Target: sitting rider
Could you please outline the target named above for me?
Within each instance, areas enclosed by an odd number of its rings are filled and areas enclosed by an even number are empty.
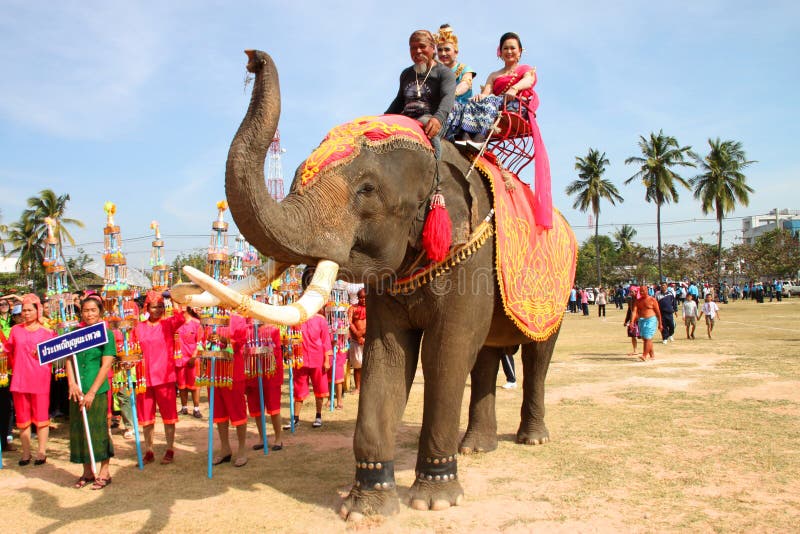
[[[440,62],[452,70],[456,79],[455,102],[444,127],[445,132],[441,136],[450,139],[459,127],[464,108],[469,102],[473,95],[472,85],[476,75],[475,70],[458,60],[459,52],[457,36],[449,24],[443,24],[435,37],[437,45],[437,55]]]
[[[428,30],[419,30],[412,33],[409,39],[410,54],[414,65],[401,71],[398,93],[386,111],[387,114],[401,114],[418,120],[423,126],[424,132],[431,140],[438,152],[438,136],[454,103],[456,83],[453,71],[435,60],[436,45],[433,35]]]
[[[501,36],[497,54],[504,63],[504,67],[490,74],[481,92],[473,98],[464,108],[460,123],[460,131],[455,134],[457,144],[469,144],[479,149],[484,142],[487,134],[504,102],[510,97],[530,98],[533,94],[532,89],[536,82],[535,68],[519,63],[523,50],[519,36],[511,31]],[[515,100],[508,104],[509,110],[518,105]]]

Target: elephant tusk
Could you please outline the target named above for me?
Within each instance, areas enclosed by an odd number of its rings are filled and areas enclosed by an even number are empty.
[[[219,300],[219,305],[225,307],[242,316],[255,318],[265,322],[290,326],[301,324],[318,312],[329,300],[330,294],[338,272],[338,265],[334,262],[327,260],[320,260],[317,265],[313,278],[301,297],[298,301],[289,305],[275,306],[255,301],[248,296],[222,284],[204,273],[190,266],[182,268],[188,277]]]
[[[286,265],[276,263],[271,257],[267,262],[257,268],[248,276],[231,284],[229,288],[244,295],[251,295],[263,289],[268,285],[285,269]],[[174,286],[170,289],[171,297],[180,304],[199,307],[219,306],[220,302],[218,298],[195,283],[181,283]]]

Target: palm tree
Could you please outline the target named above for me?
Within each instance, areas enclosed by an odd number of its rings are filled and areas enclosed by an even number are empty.
[[[657,212],[657,249],[659,282],[663,280],[662,263],[661,259],[662,253],[661,228],[661,207],[664,203],[677,202],[679,198],[676,183],[689,188],[688,182],[671,169],[680,166],[694,167],[694,164],[685,159],[687,155],[694,156],[690,146],[680,147],[675,137],[666,136],[661,129],[657,135],[651,132],[649,140],[641,136],[638,144],[643,157],[634,156],[626,159],[625,164],[633,163],[640,166],[640,170],[624,182],[626,185],[637,179],[641,180],[646,189],[645,200],[656,204]]]
[[[6,247],[8,228],[6,224],[0,224],[0,251],[4,256],[6,253]]]
[[[602,286],[601,276],[600,247],[598,238],[600,205],[600,199],[606,199],[613,205],[617,202],[623,202],[624,200],[613,183],[602,177],[609,162],[605,153],[600,153],[597,149],[590,148],[586,157],[576,157],[575,169],[579,171],[579,178],[568,185],[565,192],[569,195],[577,195],[573,207],[583,212],[591,208],[595,221],[595,240],[598,283],[598,287]]]
[[[51,189],[41,190],[38,197],[30,197],[27,201],[28,208],[23,212],[21,220],[22,226],[31,232],[34,236],[36,245],[44,252],[44,242],[47,236],[47,226],[44,220],[49,217],[55,221],[54,234],[58,242],[59,248],[62,252],[62,259],[67,266],[66,261],[63,257],[63,244],[64,240],[74,245],[75,241],[65,225],[72,225],[80,228],[84,228],[84,223],[80,220],[64,217],[70,198],[69,194],[56,195]],[[68,266],[67,271],[74,287],[78,288],[71,271]]]
[[[8,230],[8,241],[15,247],[10,251],[9,255],[19,254],[16,266],[17,270],[32,279],[35,271],[40,268],[44,259],[44,248],[34,230],[33,224],[28,220],[21,219],[11,224]]]
[[[690,183],[694,189],[694,197],[701,201],[702,210],[705,215],[714,210],[718,224],[718,234],[717,283],[721,284],[722,240],[722,221],[726,214],[734,211],[737,203],[747,207],[749,200],[748,194],[754,190],[746,184],[746,177],[742,171],[755,161],[747,160],[744,151],[740,142],[730,140],[722,141],[718,138],[715,140],[709,139],[710,153],[703,159],[695,155],[694,157],[702,173],[690,179]]]
[[[614,239],[616,243],[617,252],[622,255],[628,255],[633,249],[634,244],[633,239],[637,233],[637,230],[630,225],[624,223],[614,234]]]

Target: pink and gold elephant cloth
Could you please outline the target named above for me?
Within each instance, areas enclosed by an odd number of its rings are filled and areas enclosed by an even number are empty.
[[[577,243],[573,232],[561,214],[554,207],[553,226],[548,230],[537,227],[534,215],[534,192],[513,173],[500,173],[499,167],[481,156],[475,161],[476,167],[490,183],[494,198],[496,256],[495,261],[505,313],[525,335],[536,341],[547,339],[557,330],[563,318],[575,274],[577,255]]]
[[[418,121],[401,115],[383,115],[381,116],[364,116],[336,127],[329,131],[321,143],[306,160],[301,169],[301,191],[313,184],[319,174],[325,170],[346,164],[358,156],[361,146],[365,145],[375,148],[385,148],[390,149],[402,146],[409,148],[433,150],[431,143],[422,130]]]

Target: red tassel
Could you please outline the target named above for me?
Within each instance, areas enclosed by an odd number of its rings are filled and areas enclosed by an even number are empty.
[[[452,226],[443,195],[437,191],[431,198],[430,209],[426,218],[422,234],[422,245],[428,257],[432,260],[438,262],[443,260],[446,256],[450,248],[452,241]]]

